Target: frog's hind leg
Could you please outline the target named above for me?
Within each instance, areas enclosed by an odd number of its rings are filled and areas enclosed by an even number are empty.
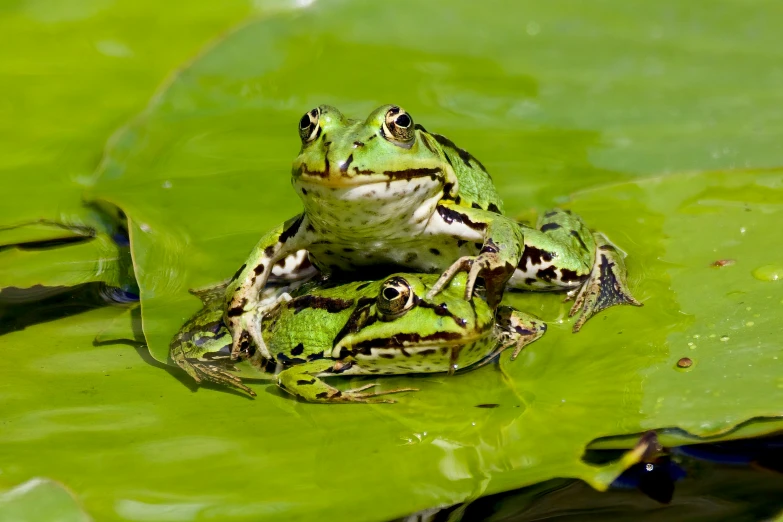
[[[575,301],[570,311],[571,316],[579,314],[578,318],[573,327],[573,332],[578,332],[587,320],[595,314],[611,306],[626,304],[637,306],[643,305],[633,297],[627,285],[627,274],[624,262],[625,254],[616,247],[601,233],[592,234],[596,243],[594,264],[588,278],[576,294]]]
[[[325,403],[351,402],[370,403],[392,403],[396,401],[389,399],[377,399],[378,396],[410,391],[419,391],[415,388],[402,388],[378,392],[364,392],[370,388],[376,386],[375,382],[352,390],[341,391],[320,379],[316,375],[332,370],[335,364],[333,360],[324,359],[309,362],[289,367],[278,374],[277,382],[281,389],[287,392],[310,402]]]

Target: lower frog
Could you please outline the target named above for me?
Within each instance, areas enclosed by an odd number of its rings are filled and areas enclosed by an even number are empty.
[[[311,282],[287,292],[282,290],[276,303],[258,318],[269,356],[257,350],[248,359],[259,371],[255,378],[273,378],[282,389],[295,396],[311,402],[395,402],[379,396],[416,389],[408,388],[372,392],[375,383],[342,392],[321,379],[335,376],[434,373],[473,369],[486,364],[507,348],[513,347],[512,360],[522,348],[544,334],[547,326],[542,321],[506,306],[501,306],[494,312],[478,295],[464,300],[467,274],[457,274],[434,298],[426,297],[440,276],[433,274],[396,274],[379,281],[361,281],[339,284],[332,282]],[[236,373],[236,361],[231,359],[231,335],[224,321],[221,294],[219,288],[202,296],[205,307],[186,324],[171,343],[170,358],[198,382],[213,381],[256,395]]]

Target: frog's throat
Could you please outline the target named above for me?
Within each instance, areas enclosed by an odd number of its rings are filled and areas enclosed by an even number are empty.
[[[458,332],[439,332],[425,336],[413,333],[409,334],[398,333],[391,337],[372,338],[357,340],[346,338],[333,348],[332,357],[336,359],[350,355],[372,355],[372,349],[392,349],[414,353],[421,349],[460,347],[477,341],[491,334],[491,329],[483,332],[476,332],[472,334],[466,334]]]
[[[401,180],[408,181],[415,179],[428,178],[434,181],[438,181],[441,185],[445,183],[447,175],[440,167],[424,168],[413,168],[397,170],[375,171],[368,169],[361,170],[356,167],[351,167],[344,161],[338,170],[330,169],[328,165],[321,171],[309,169],[305,164],[293,172],[294,183],[304,183],[339,188],[384,183]]]

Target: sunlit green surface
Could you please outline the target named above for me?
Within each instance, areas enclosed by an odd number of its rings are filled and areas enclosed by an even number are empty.
[[[755,269],[781,263],[780,247],[773,243],[783,208],[783,176],[779,171],[755,172],[738,168],[781,165],[783,123],[777,66],[783,53],[773,26],[778,4],[672,2],[643,6],[612,2],[552,7],[543,4],[497,5],[321,3],[296,15],[285,14],[245,25],[208,50],[153,99],[147,110],[112,140],[88,197],[115,203],[129,215],[135,269],[141,286],[144,329],[153,355],[164,360],[169,339],[199,304],[186,290],[231,276],[263,230],[298,212],[299,203],[289,186],[289,164],[298,147],[295,125],[304,110],[326,101],[359,118],[381,103],[398,102],[429,129],[446,134],[480,158],[492,174],[512,215],[546,207],[576,189],[678,171],[726,170],[616,185],[579,193],[570,206],[627,251],[631,285],[645,308],[615,308],[594,318],[578,335],[571,334],[558,296],[509,296],[508,301],[551,322],[550,331],[515,361],[463,375],[383,379],[384,388],[413,383],[423,390],[382,406],[324,406],[297,403],[263,384],[255,401],[212,389],[191,390],[125,345],[92,347],[92,341],[121,311],[106,308],[6,335],[0,392],[7,407],[0,439],[1,478],[9,487],[40,474],[70,485],[95,519],[168,520],[285,518],[382,519],[557,477],[581,477],[597,485],[612,479],[579,462],[585,446],[596,438],[636,434],[650,428],[682,428],[692,435],[717,435],[752,417],[780,415],[783,405],[776,324],[783,302],[781,282],[754,278]],[[76,208],[77,186],[63,182],[69,189],[49,196]],[[83,144],[77,154],[91,154],[96,168],[101,145]],[[674,368],[682,356],[695,362],[688,372]],[[735,259],[732,266],[710,267],[719,259]],[[10,210],[9,224],[23,220]],[[778,426],[767,422],[755,434]]]

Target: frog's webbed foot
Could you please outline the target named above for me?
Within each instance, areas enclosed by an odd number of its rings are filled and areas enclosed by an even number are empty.
[[[499,340],[499,347],[498,351],[502,351],[513,346],[514,350],[510,360],[515,360],[523,348],[543,336],[547,329],[546,323],[537,318],[507,306],[502,306],[498,308],[496,316],[497,336]]]
[[[468,275],[465,287],[465,300],[472,299],[476,283],[479,277],[483,278],[486,291],[486,300],[490,307],[494,308],[501,300],[505,283],[513,272],[514,266],[507,266],[497,252],[487,251],[481,253],[477,256],[463,256],[453,263],[441,276],[427,294],[426,299],[433,299],[439,292],[443,290],[459,272],[467,271]]]
[[[591,273],[576,295],[574,303],[570,311],[569,316],[579,315],[573,327],[573,332],[578,332],[587,320],[595,314],[611,306],[626,304],[637,306],[643,305],[633,297],[627,285],[627,274],[624,262],[624,253],[620,252],[603,234],[597,233],[593,235],[596,241],[595,260]]]
[[[220,363],[203,361],[197,359],[182,357],[178,357],[174,359],[178,365],[199,384],[205,381],[214,383],[239,390],[246,393],[251,397],[255,397],[256,393],[242,382],[241,378],[220,367]]]

